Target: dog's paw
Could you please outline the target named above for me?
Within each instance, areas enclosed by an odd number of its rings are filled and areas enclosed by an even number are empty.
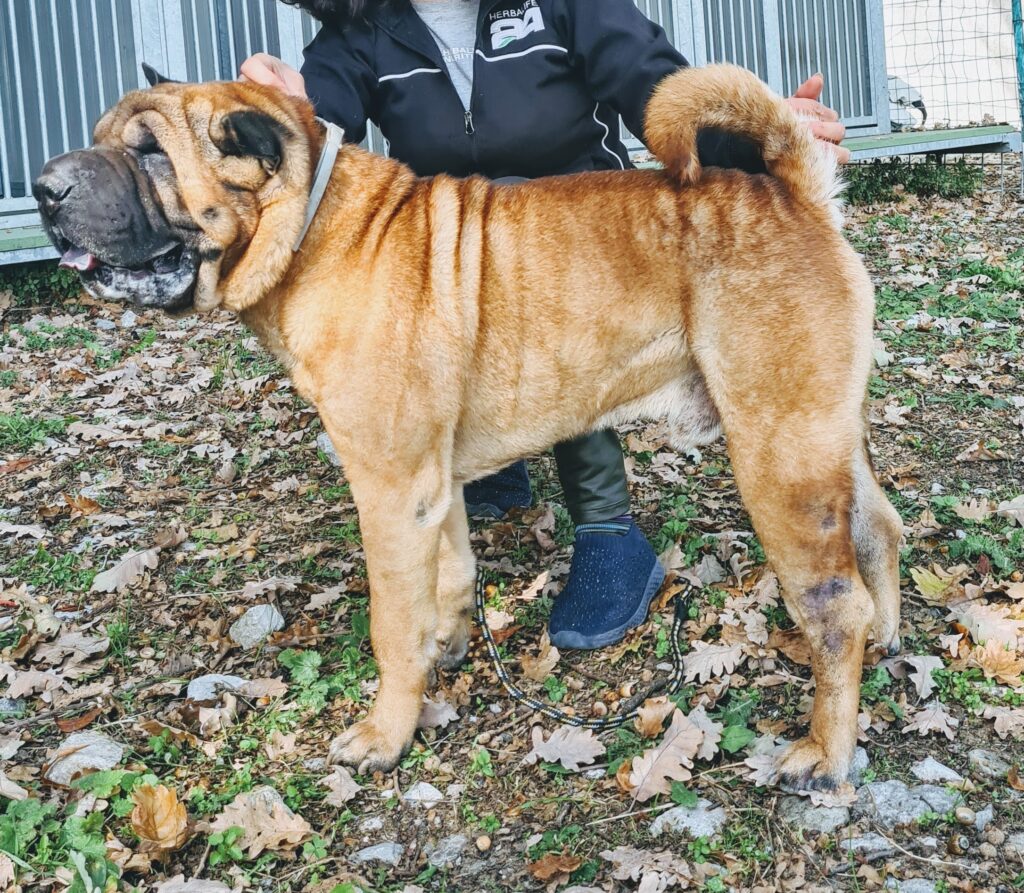
[[[779,784],[786,789],[796,791],[834,791],[846,780],[849,770],[849,760],[830,753],[820,744],[808,736],[795,742],[781,757],[779,763]]]
[[[397,765],[411,744],[411,739],[379,726],[371,717],[359,722],[333,740],[329,747],[328,764],[342,764],[354,767],[359,775],[380,771],[389,771]]]
[[[464,661],[468,652],[469,638],[469,623],[468,619],[461,619],[450,628],[438,630],[436,638],[439,654],[437,665],[444,670],[451,670],[460,666]]]

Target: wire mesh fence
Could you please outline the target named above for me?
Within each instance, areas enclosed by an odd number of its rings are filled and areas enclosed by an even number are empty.
[[[1021,97],[1018,74],[1022,48],[1015,40],[1014,15],[1020,16],[1020,5],[1012,0],[884,0],[887,69],[890,98],[890,114],[894,129],[940,128],[1002,124],[1021,125]]]

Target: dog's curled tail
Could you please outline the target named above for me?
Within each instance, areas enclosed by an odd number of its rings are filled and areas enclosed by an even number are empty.
[[[793,196],[815,205],[833,206],[842,188],[834,154],[818,147],[809,130],[786,103],[755,75],[734,65],[716,64],[698,68],[685,68],[664,78],[654,92],[647,106],[645,128],[647,145],[671,175],[684,185],[697,182],[702,175],[697,146],[698,133],[703,129],[711,128],[743,136],[757,144],[769,175],[784,183]]]

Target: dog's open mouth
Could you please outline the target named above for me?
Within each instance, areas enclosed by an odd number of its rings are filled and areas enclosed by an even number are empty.
[[[60,238],[65,244],[59,246],[62,252],[59,266],[76,271],[86,286],[106,298],[129,300],[144,306],[153,306],[168,310],[180,310],[191,306],[198,265],[198,253],[179,242],[173,244],[140,266],[122,266],[105,260],[85,248],[71,244]]]

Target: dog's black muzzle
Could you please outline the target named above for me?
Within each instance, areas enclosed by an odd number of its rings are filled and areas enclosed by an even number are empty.
[[[150,177],[132,153],[100,147],[69,152],[48,161],[32,186],[46,233],[62,256],[60,265],[77,271],[87,289],[98,297],[175,311],[191,306],[199,256],[169,225],[157,201]]]

